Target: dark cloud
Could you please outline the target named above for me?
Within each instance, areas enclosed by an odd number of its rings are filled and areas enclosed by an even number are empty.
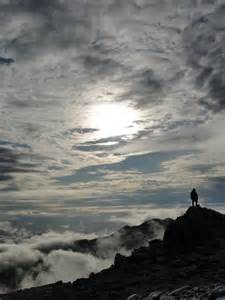
[[[118,147],[119,146],[125,145],[127,142],[127,137],[125,136],[115,136],[117,137],[112,137],[99,139],[83,143],[76,145],[73,146],[73,149],[75,149],[86,152],[105,151],[109,151],[116,150]]]
[[[13,180],[14,175],[17,173],[23,173],[38,172],[37,166],[35,163],[27,162],[24,161],[24,153],[20,151],[28,148],[29,150],[29,146],[25,144],[13,144],[13,143],[2,140],[3,141],[0,141],[0,174],[0,182],[8,181]],[[11,186],[12,190],[18,189],[17,188],[13,183]],[[3,187],[2,192],[4,188],[8,189],[11,187]]]
[[[99,56],[89,54],[82,57],[81,56],[83,63],[84,67],[91,75],[93,71],[96,76],[104,75],[104,76],[108,75],[111,76],[116,72],[117,72],[122,68],[121,64],[117,62],[113,59],[112,58],[104,57],[103,55]],[[96,78],[99,79],[99,78],[100,77]]]
[[[103,33],[99,36],[96,36],[96,39],[89,45],[89,49],[91,53],[97,53],[100,55],[107,56],[113,53],[117,53],[120,49],[120,45],[117,43],[116,36],[111,35],[109,34]]]
[[[5,148],[1,147],[0,150],[0,165],[1,181],[6,180],[8,180],[12,178],[11,174],[10,176],[9,174],[13,172],[18,166],[18,155],[13,152],[12,150]]]
[[[212,73],[213,72],[213,68],[211,67],[205,67],[207,68],[203,68],[203,71],[202,69],[196,79],[196,83],[200,88],[204,87],[204,86],[206,83],[208,79]]]
[[[66,1],[54,0],[41,0],[37,1],[33,0],[15,0],[10,2],[15,7],[22,10],[27,10],[35,13],[44,12],[50,10],[56,9],[57,10],[61,10],[65,7],[64,3],[66,3]]]
[[[219,112],[225,110],[225,79],[224,75],[225,65],[225,23],[224,18],[225,10],[225,6],[222,6],[213,12],[207,15],[203,16],[186,28],[184,35],[184,39],[188,55],[189,62],[195,70],[197,87],[206,92],[206,95],[199,100],[199,104],[204,106],[205,108],[214,112]]]
[[[74,149],[85,152],[91,152],[106,151],[110,151],[114,150],[118,147],[118,143],[117,145],[113,145],[109,144],[101,145],[95,144],[97,145],[91,145],[87,143],[83,145],[74,146],[73,149]]]
[[[46,11],[56,9],[63,9],[64,5],[63,6],[63,1],[57,0],[42,0],[38,1],[32,0],[31,1],[27,0],[10,0],[8,1],[1,1],[0,5],[1,9],[5,13],[11,11],[23,11],[21,12],[27,11],[35,13],[45,12]]]
[[[1,174],[0,177],[0,181],[6,181],[12,179],[12,176],[8,175]],[[10,190],[11,190],[11,189],[10,188]]]
[[[89,15],[85,15],[85,6],[82,2],[62,1],[58,0],[50,1],[40,1],[32,0],[30,1],[10,1],[6,4],[1,4],[0,8],[4,13],[4,17],[2,26],[7,25],[10,21],[18,19],[18,24],[19,30],[14,34],[3,40],[5,48],[20,59],[29,60],[33,58],[43,56],[44,53],[50,49],[67,49],[73,46],[78,48],[90,40],[91,34],[91,20],[89,19]],[[24,17],[25,21],[28,17],[33,17],[34,21],[33,23],[28,19],[25,27],[23,21],[21,24],[21,17]]]
[[[0,140],[0,146],[11,146],[12,148],[16,148],[25,149],[23,150],[27,149],[31,149],[30,145],[26,144],[18,143],[14,143],[7,140]],[[5,149],[4,147],[3,149]]]
[[[163,94],[164,84],[163,79],[158,77],[153,69],[145,69],[138,72],[133,72],[133,74],[128,76],[123,80],[126,85],[126,80],[128,83],[128,87],[126,92],[120,96],[119,95],[119,100],[123,100],[132,99],[134,104],[137,108],[141,108],[145,107],[149,105],[154,105],[161,104],[163,100]]]
[[[216,177],[211,177],[209,178],[211,182],[213,182],[215,185],[222,186],[220,187],[224,186],[225,182],[225,176],[214,176]]]
[[[196,164],[187,168],[189,169],[188,170],[192,172],[199,172],[203,174],[208,174],[213,172],[213,171],[216,167],[216,165],[210,164]]]
[[[210,99],[204,98],[205,99],[200,99],[199,103],[203,105],[208,109],[212,110],[215,112],[220,112],[220,111],[225,109],[225,83],[224,74],[222,73],[217,73],[210,78],[209,83],[208,81],[210,91],[209,92]],[[225,68],[225,58],[224,60],[224,70]]]
[[[84,134],[89,134],[94,133],[99,130],[94,128],[76,127],[78,128],[74,128],[68,129],[65,133],[65,135],[70,135],[79,134],[83,135]]]
[[[215,176],[215,173],[213,172],[208,174],[207,175],[207,182],[206,182],[204,187],[200,187],[202,188],[202,196],[212,205],[217,205],[224,206],[224,190],[225,180],[225,176]]]
[[[147,87],[151,89],[153,91],[157,91],[161,90],[162,86],[161,82],[163,81],[158,78],[157,77],[153,70],[149,69],[142,73],[140,77],[141,77],[140,84],[144,85],[143,86],[143,87]]]
[[[12,58],[8,58],[0,57],[0,65],[5,65],[3,64],[9,65],[15,62]]]
[[[21,110],[28,109],[42,109],[45,107],[54,106],[58,104],[58,103],[57,99],[52,100],[47,98],[45,94],[45,96],[43,96],[44,100],[40,99],[37,95],[37,97],[33,97],[33,99],[26,99],[29,97],[22,95],[18,95],[16,96],[11,96],[11,97],[7,102],[4,107],[4,108],[8,108],[9,106],[13,106],[17,109],[23,109]]]

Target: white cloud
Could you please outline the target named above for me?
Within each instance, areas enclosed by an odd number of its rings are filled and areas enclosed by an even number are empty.
[[[68,281],[74,281],[79,278],[84,278],[89,276],[93,272],[98,272],[108,267],[113,263],[116,253],[127,255],[131,254],[132,249],[138,246],[145,245],[147,241],[158,236],[162,237],[162,232],[165,226],[155,223],[150,226],[150,232],[148,236],[143,236],[142,232],[137,230],[132,236],[133,248],[126,247],[126,240],[131,238],[125,229],[114,233],[113,235],[99,237],[95,234],[90,234],[74,233],[70,231],[56,232],[51,231],[38,235],[31,234],[22,238],[21,232],[27,232],[22,229],[18,229],[9,222],[1,222],[0,227],[2,235],[2,243],[0,246],[0,288],[2,292],[4,291],[41,285],[55,282],[59,280]]]
[[[113,263],[113,259],[108,259],[102,260],[88,254],[76,253],[69,251],[58,250],[56,251],[52,251],[49,255],[45,257],[44,262],[46,266],[47,270],[42,270],[34,280],[29,274],[24,278],[21,284],[23,288],[34,286],[39,286],[45,284],[52,283],[61,280],[66,281],[74,281],[79,278],[85,278],[89,276],[93,272],[98,272],[103,269],[107,268]]]

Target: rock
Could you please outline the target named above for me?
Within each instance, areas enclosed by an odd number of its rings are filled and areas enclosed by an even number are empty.
[[[134,295],[130,295],[127,299],[128,300],[141,300],[141,296],[136,294],[132,294]]]
[[[122,255],[118,253],[117,253],[114,260],[114,265],[120,265],[125,261],[125,257]]]
[[[174,247],[191,248],[204,244],[209,244],[217,241],[217,238],[225,237],[225,230],[224,232],[225,224],[225,215],[210,209],[198,207],[190,207],[187,211],[183,216],[179,217],[173,222],[168,225],[166,231],[165,231],[163,240],[167,247],[176,248]]]
[[[211,293],[211,298],[216,299],[222,296],[225,296],[225,286],[219,286],[215,288]]]
[[[174,300],[177,299],[173,296],[166,295],[162,295],[160,298],[160,300]]]
[[[176,289],[169,293],[169,296],[175,296],[180,293],[190,288],[191,287],[187,285],[182,287],[181,287],[177,289]]]
[[[160,299],[160,296],[164,293],[161,291],[155,291],[151,293],[145,298],[143,299],[145,300],[156,300]]]

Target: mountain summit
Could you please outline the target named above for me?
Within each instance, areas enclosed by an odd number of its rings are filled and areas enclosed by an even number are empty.
[[[211,209],[199,207],[201,206],[196,207],[191,207],[187,210],[185,214],[179,217],[168,225],[166,230],[164,236],[163,240],[166,246],[177,246],[190,248],[204,243],[208,244],[215,243],[222,239],[225,239],[225,215]]]

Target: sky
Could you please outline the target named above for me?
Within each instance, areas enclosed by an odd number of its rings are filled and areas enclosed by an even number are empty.
[[[156,209],[184,207],[188,205],[190,188],[197,187],[202,203],[223,206],[225,167],[224,153],[225,147],[224,137],[225,85],[224,69],[225,65],[225,23],[224,19],[225,2],[220,0],[192,0],[188,1],[168,0],[39,0],[0,0],[1,21],[0,44],[0,169],[1,213],[3,219],[28,218],[40,225],[43,221],[57,224],[64,218],[63,227],[71,217],[77,216],[79,223],[88,228],[92,220],[108,222],[112,218],[124,221],[130,218],[131,211],[152,210]]]
[[[11,262],[17,252],[34,263],[41,258],[33,246],[27,248],[27,238],[32,246],[41,240],[52,239],[69,239],[76,234],[96,236],[116,230],[125,224],[136,224],[150,217],[175,217],[190,205],[189,192],[196,186],[202,205],[224,210],[225,174],[225,142],[224,138],[225,118],[225,0],[8,0],[0,0],[0,209],[0,225],[1,241],[6,244],[2,250]],[[56,251],[48,258],[60,274],[64,263],[68,266],[77,254]],[[85,261],[90,272],[100,263],[92,258],[79,258],[74,261]],[[45,283],[58,278],[53,271],[50,279],[38,282]],[[73,278],[65,272],[65,279]],[[60,264],[55,266],[56,259]]]

